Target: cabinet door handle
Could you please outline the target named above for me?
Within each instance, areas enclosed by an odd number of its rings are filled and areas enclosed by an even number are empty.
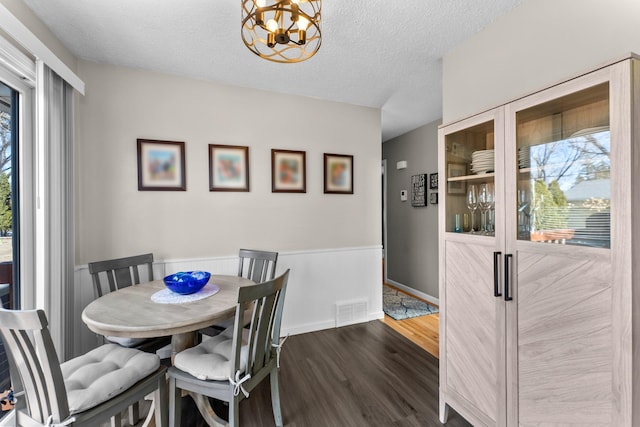
[[[513,298],[511,297],[509,292],[510,280],[510,261],[512,257],[512,254],[505,254],[505,268],[504,273],[505,277],[504,300],[507,301],[512,301]]]
[[[499,265],[499,260],[502,254],[501,252],[494,252],[494,296],[497,297],[503,296],[501,292],[500,294],[499,280],[500,276],[499,268],[498,263]]]

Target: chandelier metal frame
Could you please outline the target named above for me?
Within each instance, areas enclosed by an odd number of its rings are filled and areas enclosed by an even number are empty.
[[[285,63],[296,63],[309,59],[317,52],[321,44],[321,0],[242,0],[242,39],[247,48],[260,57],[274,62]]]

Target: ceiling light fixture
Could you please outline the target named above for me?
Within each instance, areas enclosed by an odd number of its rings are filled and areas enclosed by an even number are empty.
[[[321,46],[321,31],[320,27],[321,15],[321,0],[242,0],[242,38],[245,44],[253,53],[267,60],[283,63],[293,63],[303,61],[313,56]]]

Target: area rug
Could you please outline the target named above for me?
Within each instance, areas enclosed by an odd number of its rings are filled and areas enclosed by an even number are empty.
[[[438,308],[412,297],[402,292],[387,286],[383,286],[383,311],[395,320],[400,320],[438,313]]]

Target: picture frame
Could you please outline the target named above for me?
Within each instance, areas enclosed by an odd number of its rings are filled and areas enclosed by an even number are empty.
[[[139,191],[186,191],[185,142],[144,139],[137,139],[138,188]]]
[[[249,146],[222,145],[218,144],[209,144],[209,191],[248,192],[250,188],[249,173]]]
[[[353,184],[354,180],[353,161],[353,155],[334,154],[330,153],[324,153],[323,159],[324,181],[324,194],[354,194],[354,189]]]
[[[449,179],[447,179],[447,193],[454,195],[464,195],[466,192],[466,184],[464,180],[449,181]],[[466,164],[454,163],[447,163],[447,178],[451,178],[460,177],[466,175]]]
[[[427,206],[427,200],[426,183],[428,174],[420,174],[416,175],[411,175],[411,205],[414,207],[423,207]]]
[[[429,189],[433,190],[438,189],[438,173],[433,173],[429,175]]]
[[[271,149],[271,155],[272,177],[272,192],[277,193],[306,193],[306,151],[283,150],[279,149]]]
[[[436,192],[431,192],[430,195],[430,203],[433,204],[438,204],[438,193]]]

